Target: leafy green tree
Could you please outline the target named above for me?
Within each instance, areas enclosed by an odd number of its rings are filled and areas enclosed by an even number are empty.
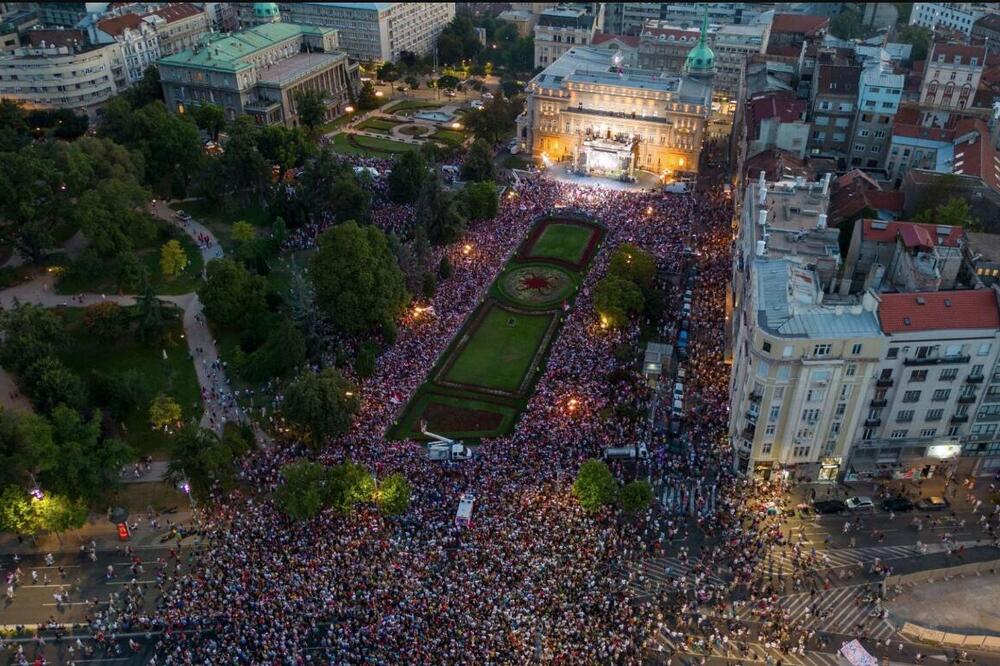
[[[910,62],[916,62],[926,60],[931,44],[933,40],[931,31],[925,27],[914,25],[906,25],[900,32],[897,37],[897,41],[911,45]]]
[[[173,239],[166,242],[161,248],[161,252],[160,263],[161,271],[166,278],[173,278],[180,274],[186,267],[188,263],[188,259],[184,249],[178,240]]]
[[[286,389],[282,410],[285,417],[313,448],[319,448],[328,438],[346,434],[360,405],[356,387],[336,370],[328,368],[319,373],[305,372]]]
[[[163,332],[164,324],[164,310],[162,302],[158,298],[144,273],[140,285],[140,295],[136,300],[136,312],[135,316],[137,337],[141,340],[146,340]]]
[[[280,181],[288,169],[302,166],[307,158],[313,153],[313,147],[301,128],[289,128],[283,125],[278,124],[267,126],[261,130],[258,141],[258,149],[265,159],[279,167],[278,177]]]
[[[16,152],[26,145],[31,141],[27,123],[25,110],[19,101],[11,99],[2,99],[0,103],[0,153]]]
[[[262,131],[249,116],[239,116],[228,128],[229,139],[225,144],[225,151],[219,159],[209,161],[209,167],[201,180],[201,191],[209,200],[218,201],[223,196],[231,196],[245,203],[263,202],[264,194],[270,186],[272,174],[270,165],[257,146]]]
[[[92,372],[89,378],[89,392],[96,404],[106,407],[117,421],[123,420],[134,411],[148,405],[151,399],[151,393],[142,374],[135,370],[127,370],[115,373]]]
[[[462,194],[464,209],[470,219],[488,219],[497,215],[499,208],[498,193],[495,183],[490,181],[468,183],[465,187]]]
[[[429,299],[433,297],[437,287],[436,279],[433,273],[429,272],[424,272],[422,278],[421,291],[424,297]]]
[[[364,223],[370,220],[370,194],[360,186],[350,165],[334,153],[328,148],[324,148],[309,164],[300,178],[303,199],[307,202],[309,211],[315,214],[321,211],[328,211],[337,221],[352,220]]]
[[[81,528],[86,522],[88,511],[86,506],[82,499],[46,493],[42,499],[32,503],[36,516],[38,528],[57,534],[61,534],[69,530]]]
[[[271,238],[276,250],[279,250],[285,241],[287,236],[287,227],[284,219],[280,217],[276,217],[271,227]]]
[[[22,380],[24,393],[31,399],[33,405],[40,411],[50,413],[58,404],[65,404],[75,409],[84,409],[87,404],[86,388],[81,378],[72,371],[60,360],[52,356],[47,356],[38,360],[25,370]]]
[[[292,322],[282,319],[277,323],[271,325],[264,344],[248,355],[239,367],[240,376],[249,381],[265,381],[275,377],[281,377],[306,360],[306,340]]]
[[[377,75],[379,80],[391,83],[396,81],[400,78],[401,74],[397,65],[391,61],[387,61],[380,65],[377,71]]]
[[[361,333],[379,328],[385,329],[402,311],[408,301],[402,274],[390,250],[385,234],[374,226],[360,227],[351,220],[326,231],[319,236],[317,252],[310,258],[310,276],[315,292],[317,304],[337,328],[349,333]]]
[[[361,86],[357,101],[358,109],[362,111],[366,111],[374,109],[379,106],[379,99],[371,82],[365,82]]]
[[[149,407],[149,422],[154,428],[159,429],[174,425],[180,422],[182,417],[182,408],[172,397],[162,394],[154,398]]]
[[[86,307],[84,311],[83,324],[86,330],[98,340],[104,342],[111,342],[120,338],[128,331],[130,317],[126,309],[112,301],[106,301]]]
[[[360,345],[354,365],[355,372],[359,378],[366,379],[370,377],[375,373],[376,367],[376,350],[374,345],[369,341],[365,341]]]
[[[174,437],[172,458],[168,466],[167,478],[175,483],[186,482],[193,497],[200,502],[204,501],[216,487],[226,491],[234,485],[236,477],[236,465],[239,459],[249,451],[249,445],[244,437],[220,436],[213,431],[199,428],[193,425],[186,425]]]
[[[943,203],[933,206],[926,207],[915,216],[914,221],[922,223],[940,225],[958,226],[973,231],[979,231],[983,228],[981,221],[972,215],[967,201],[959,197],[951,197]]]
[[[581,465],[576,479],[573,485],[573,492],[584,509],[590,512],[595,512],[603,506],[613,503],[616,497],[618,486],[609,468],[604,462],[594,459],[590,459]]]
[[[645,303],[641,289],[633,282],[609,274],[597,283],[594,292],[594,306],[600,316],[603,323],[613,328],[619,328],[627,324],[629,315],[643,312]]]
[[[225,118],[224,111],[221,106],[210,103],[203,103],[195,109],[193,113],[196,124],[201,129],[209,133],[213,141],[218,141],[220,132],[225,125]]]
[[[137,243],[150,239],[155,233],[155,226],[146,213],[150,192],[133,181],[117,180],[103,180],[93,189],[87,191],[79,198],[75,210],[76,218],[83,232],[97,250],[105,257],[112,257],[132,250]]]
[[[653,500],[653,490],[648,481],[644,479],[639,479],[626,484],[622,488],[620,494],[620,501],[625,512],[631,514],[645,509],[649,507]]]
[[[197,126],[189,118],[171,114],[163,108],[158,114],[152,134],[148,138],[146,157],[149,167],[149,173],[159,177],[161,185],[160,190],[181,197],[186,196],[191,179],[200,170],[205,159]],[[155,102],[153,108],[160,109],[164,105]]]
[[[608,274],[615,277],[630,281],[644,289],[648,289],[652,287],[656,272],[655,261],[651,255],[631,243],[623,243],[616,248],[609,263]]]
[[[379,510],[385,515],[401,515],[408,509],[412,493],[412,486],[402,474],[394,473],[378,483],[376,499]]]
[[[442,257],[438,269],[438,274],[441,279],[447,279],[453,274],[454,270],[453,266],[447,255]]]
[[[95,188],[104,180],[114,180],[140,184],[143,180],[146,168],[145,160],[139,152],[133,151],[109,139],[91,136],[86,136],[68,144],[58,144],[53,158],[57,168],[62,175],[68,192],[75,196],[80,196],[85,192]]]
[[[117,268],[117,275],[116,277],[119,288],[128,293],[133,293],[143,285],[148,283],[148,275],[145,268],[133,252],[129,251],[118,254],[114,261]]]
[[[258,316],[266,310],[266,282],[263,277],[252,275],[243,265],[228,259],[212,260],[208,265],[206,280],[198,292],[206,314],[214,322],[223,326],[233,326],[249,324]]]
[[[830,28],[830,33],[837,38],[845,40],[850,40],[865,37],[866,31],[860,12],[853,10],[847,10],[839,13],[831,19]]]
[[[17,304],[13,308],[0,311],[0,365],[19,374],[40,359],[55,354],[64,348],[66,341],[66,331],[64,322],[55,312],[32,304]]]
[[[48,421],[42,416],[24,412],[0,411],[0,485],[7,486],[12,484],[27,487],[31,480],[31,476],[43,473],[52,467],[55,462],[58,450],[53,439],[52,428]]]
[[[493,99],[488,101],[481,110],[466,115],[466,124],[477,139],[482,139],[490,145],[495,144],[513,131],[516,117],[520,112],[520,106],[511,102],[498,92]]]
[[[441,89],[449,89],[453,90],[459,86],[461,82],[458,78],[452,75],[443,75],[437,81],[437,87]]]
[[[420,84],[420,80],[416,76],[410,75],[404,79],[405,83],[412,89],[414,90],[418,89]]]
[[[46,250],[55,244],[52,230],[70,214],[70,193],[65,189],[60,172],[39,146],[29,145],[14,153],[0,154],[4,167],[0,171],[0,217],[5,223],[0,226],[0,242],[12,246],[27,259],[37,263],[43,258]]]
[[[314,135],[317,127],[324,122],[327,112],[327,91],[316,89],[307,89],[295,93],[294,100],[299,122],[307,128],[310,135]]]
[[[465,226],[465,220],[457,209],[455,200],[451,193],[444,189],[440,177],[435,174],[428,177],[423,184],[416,206],[415,216],[418,225],[425,227],[430,242],[436,245],[441,245],[453,242],[459,238]]]
[[[417,200],[424,182],[428,177],[428,169],[427,162],[418,151],[406,151],[395,163],[388,177],[389,196],[396,203],[412,203]]]
[[[8,533],[17,534],[34,535],[39,529],[38,518],[33,503],[33,499],[23,487],[16,485],[6,485],[0,498],[0,530]]]
[[[101,439],[101,414],[96,410],[89,421],[85,421],[78,412],[64,406],[58,406],[52,412],[51,419],[53,436],[57,452],[52,466],[37,478],[46,491],[50,490],[67,497],[80,498],[89,503],[97,502],[108,489],[116,486],[119,481],[119,471],[134,454],[125,443],[115,439]]]
[[[493,152],[488,143],[482,139],[477,139],[468,150],[461,172],[463,179],[477,182],[486,181],[494,181],[496,177],[495,166],[493,160]]]
[[[122,96],[132,107],[138,109],[157,101],[164,101],[161,82],[158,69],[154,64],[145,70],[141,80],[127,89]]]
[[[341,464],[331,467],[328,472],[326,501],[334,510],[342,514],[350,514],[357,504],[369,502],[374,499],[375,485],[373,477],[365,467],[349,460]]]
[[[280,510],[291,519],[299,521],[309,520],[318,514],[326,502],[328,471],[322,464],[306,461],[298,461],[284,465],[281,469],[282,482],[274,494],[275,501]]]
[[[243,243],[253,240],[256,236],[255,230],[251,224],[245,221],[241,220],[236,222],[232,226],[231,235],[232,239],[238,243]]]

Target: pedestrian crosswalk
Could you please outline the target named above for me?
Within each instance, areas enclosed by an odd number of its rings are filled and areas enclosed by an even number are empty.
[[[844,586],[814,594],[802,593],[782,597],[778,603],[786,624],[801,623],[818,632],[844,634],[876,640],[883,640],[896,633],[895,627],[886,619],[882,618],[877,607],[858,598],[863,594],[864,586]],[[745,606],[736,614],[741,620],[761,620],[753,606]]]
[[[800,562],[809,562],[808,567],[812,571],[834,569],[842,567],[873,564],[877,561],[883,562],[917,556],[922,554],[942,552],[944,547],[939,544],[929,544],[922,546],[911,545],[866,547],[853,549],[817,549],[813,557],[811,547],[806,547],[801,550]],[[791,548],[780,548],[774,547],[770,554],[758,563],[758,570],[764,573],[774,575],[789,575],[797,571],[794,565],[795,559]]]
[[[745,664],[754,663],[775,664],[780,663],[791,666],[837,666],[842,665],[836,654],[809,650],[802,654],[785,653],[775,648],[770,648],[758,643],[744,643],[739,646],[730,643],[724,646],[712,645],[709,654],[703,649],[689,649],[682,639],[670,637],[661,632],[653,637],[651,648],[652,663],[658,663],[657,654],[663,655],[663,663],[666,663],[666,655],[673,653],[688,654],[699,657],[703,655],[710,661],[721,659],[728,663],[738,663]]]
[[[684,577],[691,583],[699,576],[704,576],[698,580],[709,585],[725,585],[723,579],[714,574],[705,575],[693,572],[690,565],[675,557],[663,557],[644,560],[635,570],[631,582],[632,592],[641,597],[654,593],[658,590],[668,587],[672,580]]]
[[[708,516],[715,515],[716,509],[717,487],[715,483],[703,483],[699,480],[685,479],[664,479],[659,489],[658,496],[662,505],[668,512],[676,514]]]

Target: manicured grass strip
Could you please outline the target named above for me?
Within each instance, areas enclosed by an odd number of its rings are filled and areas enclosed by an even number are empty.
[[[334,151],[343,154],[350,154],[373,157],[385,157],[389,155],[404,153],[419,148],[416,146],[386,139],[340,133],[334,136],[330,143]]]
[[[501,436],[512,427],[520,408],[491,402],[443,394],[436,389],[431,390],[421,389],[411,402],[400,421],[390,432],[390,437],[404,439],[426,439],[420,432],[420,422],[425,419],[428,431],[448,437],[465,440],[486,437]]]
[[[532,315],[515,313],[493,306],[461,349],[444,377],[445,381],[512,392],[516,392],[531,369],[531,363],[544,339],[553,315],[549,314]]]
[[[59,357],[68,367],[87,380],[93,371],[114,375],[129,370],[136,371],[142,379],[151,398],[162,393],[175,399],[182,407],[184,420],[201,417],[202,409],[199,386],[193,363],[189,356],[180,318],[166,322],[163,338],[141,341],[132,333],[111,344],[97,341],[83,325],[84,308],[70,308],[58,311],[68,324],[68,347]],[[138,407],[123,420],[127,431],[123,437],[140,455],[169,453],[170,436],[149,427],[148,403]]]
[[[373,117],[365,120],[357,125],[357,129],[373,130],[388,133],[395,127],[404,123],[404,121],[398,121],[381,118],[377,118]]]
[[[580,261],[587,249],[590,240],[596,230],[576,225],[555,223],[548,225],[540,237],[534,244],[530,250],[530,257],[549,257],[561,259],[575,263]]]
[[[436,109],[441,108],[444,104],[419,100],[404,100],[396,103],[390,107],[387,107],[387,111],[394,113],[401,111],[413,110]]]
[[[466,133],[459,131],[442,129],[435,132],[429,137],[433,140],[437,140],[453,146],[458,146],[462,144],[466,138]]]

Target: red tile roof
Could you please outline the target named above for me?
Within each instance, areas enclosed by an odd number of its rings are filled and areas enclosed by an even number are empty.
[[[865,195],[870,207],[876,210],[883,210],[901,214],[904,209],[905,199],[905,194],[901,191],[895,190],[893,191],[867,191]]]
[[[136,14],[128,13],[117,17],[103,19],[97,23],[97,28],[108,35],[115,36],[121,35],[125,29],[137,29],[142,22],[141,17]]]
[[[638,36],[626,35],[621,35],[610,33],[601,33],[599,32],[594,35],[592,39],[592,45],[599,45],[611,41],[616,40],[633,48],[637,48],[640,40]]]
[[[1000,156],[992,143],[988,126],[981,120],[977,118],[963,118],[957,123],[956,130],[957,142],[954,149],[954,173],[980,177],[993,191],[1000,192]],[[971,139],[965,138],[971,133]]]
[[[853,97],[857,96],[861,71],[860,66],[851,66],[820,64],[818,68],[818,94],[845,95]]]
[[[204,14],[203,10],[188,3],[174,3],[150,12],[145,16],[154,15],[159,16],[169,23],[191,17],[200,14]]]
[[[980,67],[985,63],[986,49],[982,46],[971,46],[963,44],[949,43],[935,43],[932,48],[932,51],[927,61],[932,63],[937,62],[939,56],[944,55],[945,59],[944,64],[953,64],[955,56],[959,56],[961,64],[970,64],[971,58],[975,57]]]
[[[771,34],[784,33],[802,34],[808,36],[814,35],[828,26],[830,21],[829,17],[825,17],[801,14],[775,13],[771,29]]]
[[[948,329],[991,329],[1000,328],[1000,309],[995,291],[990,289],[920,293],[894,293],[882,294],[878,314],[883,332],[890,334]]]
[[[755,139],[759,138],[759,134],[761,122],[766,119],[775,118],[782,123],[791,123],[804,118],[808,107],[807,101],[798,99],[794,93],[789,91],[782,91],[755,97],[746,102],[746,122],[748,138]]]
[[[983,28],[989,30],[1000,31],[1000,15],[990,13],[976,20],[973,26],[973,30],[977,27]]]
[[[778,181],[801,176],[809,182],[816,180],[816,174],[807,161],[793,153],[781,149],[773,148],[759,153],[747,159],[745,169],[749,179],[757,178],[761,170],[765,171],[765,179],[769,181]]]
[[[27,38],[29,45],[36,48],[40,48],[43,41],[47,47],[72,47],[76,44],[82,45],[86,44],[86,39],[82,31],[73,29],[66,30],[52,29],[33,29],[23,33]]]
[[[915,124],[894,124],[891,135],[896,136],[929,140],[947,143],[954,141],[956,131],[952,128],[942,128],[926,127]]]
[[[941,225],[926,224],[904,221],[885,222],[877,220],[864,219],[862,230],[862,239],[875,242],[892,243],[896,241],[897,236],[901,237],[906,247],[931,247],[938,245],[949,247],[959,247],[964,231],[961,227]],[[939,228],[948,230],[948,234],[937,234]]]

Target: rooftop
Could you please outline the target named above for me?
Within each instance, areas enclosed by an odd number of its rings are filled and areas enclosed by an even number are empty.
[[[830,19],[829,17],[800,14],[780,13],[775,13],[771,29],[772,35],[776,33],[784,33],[803,34],[807,36],[815,35],[829,25]]]
[[[171,3],[148,13],[144,16],[158,16],[168,23],[174,22],[195,16],[204,13],[203,10],[190,3]]]
[[[859,80],[861,72],[861,67],[854,65],[844,65],[822,64],[818,66],[818,93],[856,97],[858,92]]]
[[[782,123],[790,123],[803,120],[808,108],[808,102],[797,98],[795,94],[789,91],[781,91],[757,96],[747,101],[746,106],[746,115],[747,137],[753,139],[759,138],[760,125],[763,120],[773,118]]]
[[[259,81],[263,84],[270,84],[280,87],[303,77],[316,70],[324,68],[330,64],[346,58],[346,54],[341,52],[331,53],[299,53],[287,58],[276,61],[267,68],[260,71]]]
[[[974,28],[979,27],[990,30],[1000,30],[1000,15],[993,13],[989,13],[975,21]]]
[[[373,11],[381,11],[389,9],[400,3],[386,2],[312,2],[303,4],[329,6],[345,9]]]
[[[956,125],[956,139],[953,168],[955,174],[978,176],[993,190],[1000,192],[1000,155],[990,139],[989,129],[985,122],[977,118],[963,118]]]
[[[952,329],[1000,329],[1000,311],[997,300],[997,293],[992,289],[971,290],[890,294],[880,294],[879,318],[882,330],[887,334]]]
[[[942,55],[945,59],[942,64],[971,64],[971,59],[976,58],[979,66],[984,65],[986,54],[986,48],[983,46],[972,46],[964,44],[952,43],[935,43],[928,58],[928,62],[937,62]],[[955,58],[958,58],[957,63]]]
[[[283,23],[269,23],[228,35],[218,36],[202,48],[186,50],[161,59],[159,64],[233,72],[253,67],[249,60],[256,52],[292,38],[305,34],[323,34],[336,31],[334,29]]]
[[[97,28],[108,35],[115,36],[119,36],[127,29],[137,30],[142,22],[141,17],[133,13],[128,13],[116,17],[101,19],[97,24]]]
[[[811,180],[816,176],[806,159],[802,158],[791,152],[776,148],[772,148],[761,152],[746,160],[746,172],[750,178],[758,175],[761,170],[765,171],[765,178],[770,181],[776,181],[786,179],[793,179],[798,176]]]
[[[79,30],[67,29],[32,29],[22,35],[27,38],[27,44],[34,48],[42,48],[43,42],[46,48],[55,47],[66,47],[71,48],[75,45],[86,45],[86,39],[84,33]]]
[[[899,237],[903,242],[906,248],[924,248],[928,249],[938,245],[949,247],[961,247],[964,229],[956,226],[926,224],[904,221],[893,221],[889,222],[869,219],[864,219],[862,230],[862,239],[866,241],[889,243],[894,243]]]
[[[594,46],[613,41],[617,41],[632,48],[638,47],[640,41],[638,36],[628,35],[619,35],[611,33],[607,33],[599,32],[594,35],[591,42]]]
[[[582,8],[556,7],[544,11],[539,15],[538,26],[558,27],[581,28],[588,29],[593,27],[596,17],[586,13]]]

